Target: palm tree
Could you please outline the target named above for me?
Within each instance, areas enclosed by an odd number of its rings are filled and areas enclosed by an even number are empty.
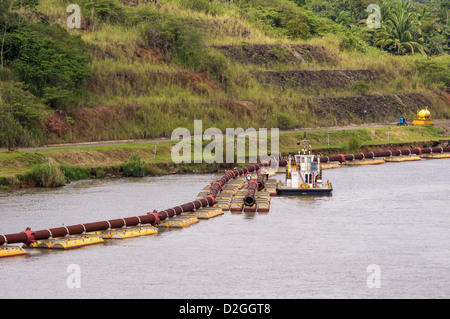
[[[394,1],[392,0],[381,0],[383,1],[378,1],[377,4],[379,6],[380,10],[381,21],[380,21],[382,24],[385,23],[385,22],[391,13],[391,8],[393,7],[394,3]]]
[[[381,32],[378,39],[375,43],[375,46],[379,46],[383,49],[388,48],[395,50],[398,55],[408,52],[413,54],[418,51],[425,55],[426,54],[420,42],[423,42],[420,25],[419,16],[412,6],[410,1],[405,2],[401,1],[397,1],[395,6],[384,19],[385,25],[384,23],[385,32]]]
[[[336,18],[336,22],[343,25],[347,26],[350,24],[351,20],[351,16],[349,12],[345,10],[339,12]]]

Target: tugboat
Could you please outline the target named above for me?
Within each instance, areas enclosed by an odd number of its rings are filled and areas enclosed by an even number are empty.
[[[286,173],[286,181],[283,185],[280,180],[276,189],[277,195],[291,195],[295,196],[312,195],[331,195],[332,190],[332,186],[329,181],[323,182],[322,177],[322,171],[320,163],[320,155],[317,156],[317,160],[315,163],[315,158],[316,156],[311,153],[311,147],[310,144],[306,150],[306,146],[294,156],[289,155],[288,163]],[[304,143],[307,140],[303,140]]]

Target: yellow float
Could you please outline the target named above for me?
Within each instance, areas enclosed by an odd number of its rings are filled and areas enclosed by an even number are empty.
[[[26,252],[22,247],[18,246],[14,246],[6,245],[4,246],[0,246],[0,258],[7,257],[12,257],[17,256],[26,255]]]
[[[90,233],[91,234],[97,235],[104,239],[122,239],[131,238],[149,235],[155,235],[158,233],[157,228],[149,225],[147,226],[131,227],[127,227],[97,231]]]
[[[396,162],[413,161],[417,161],[421,160],[421,157],[417,155],[404,155],[400,156],[386,157],[385,160],[387,162]]]
[[[198,223],[200,221],[194,216],[178,216],[176,217],[171,218],[161,221],[157,226],[157,227],[166,228],[182,228],[186,226],[191,225],[195,223]]]
[[[434,122],[433,121],[430,117],[430,112],[428,109],[428,107],[425,107],[425,109],[421,109],[421,110],[417,112],[417,118],[413,120],[413,124],[416,125],[423,125],[427,124],[429,125],[433,125]]]
[[[182,215],[193,216],[197,218],[198,219],[209,219],[224,214],[223,210],[219,208],[215,207],[210,207],[208,208],[201,208],[191,212],[182,213]]]
[[[450,158],[450,153],[433,153],[429,154],[422,154],[421,157],[423,158],[432,159],[449,158]]]
[[[376,159],[372,159],[354,160],[348,161],[341,163],[344,165],[376,165],[385,163],[385,160],[382,158],[374,158]]]
[[[84,246],[103,243],[103,239],[97,235],[86,234],[86,235],[51,238],[41,240],[37,240],[31,243],[29,247],[35,248],[58,249],[65,249],[63,250],[78,248]]]
[[[231,203],[230,210],[230,211],[235,212],[241,212],[243,209],[244,203],[243,205],[243,200],[242,199],[235,202]]]
[[[321,164],[321,168],[322,170],[325,169],[339,168],[340,166],[340,164],[334,163],[328,163],[326,164]]]

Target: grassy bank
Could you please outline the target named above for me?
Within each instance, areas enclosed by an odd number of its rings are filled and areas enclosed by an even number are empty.
[[[18,150],[0,153],[0,186],[2,190],[14,189],[30,187],[56,187],[61,186],[72,180],[125,177],[132,176],[138,177],[185,173],[198,173],[215,172],[237,166],[233,164],[203,163],[198,164],[190,163],[175,164],[171,158],[171,152],[174,145],[179,142],[170,141],[156,144],[156,157],[155,153],[155,143],[143,143],[105,146],[82,146],[53,149],[44,149],[36,151],[22,151]],[[390,126],[388,139],[388,127],[364,129],[358,129],[336,130],[330,131],[330,145],[328,145],[328,135],[326,131],[307,132],[307,138],[313,149],[325,155],[332,155],[342,152],[347,153],[361,151],[367,149],[373,150],[394,145],[404,145],[408,147],[423,146],[433,146],[448,142],[450,138],[450,133],[443,128],[428,126],[421,127],[413,126],[402,127]],[[303,139],[305,133],[300,131],[296,133],[284,133],[280,135],[280,152],[284,154],[291,152],[296,152],[299,148],[297,143]],[[204,141],[203,146],[207,145],[210,141]]]
[[[171,149],[176,142],[157,143],[157,152],[154,158],[155,143],[144,143],[109,146],[87,147],[76,147],[60,148],[52,150],[26,151],[17,150],[0,153],[0,186],[2,190],[32,187],[56,187],[65,185],[68,181],[75,180],[105,178],[152,176],[170,174],[213,172],[228,166],[217,164],[194,164],[186,163],[176,164],[171,161]]]

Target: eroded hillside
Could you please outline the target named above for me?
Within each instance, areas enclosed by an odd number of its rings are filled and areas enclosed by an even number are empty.
[[[215,1],[208,7],[195,7],[203,1],[187,1],[103,0],[96,3],[85,0],[79,2],[82,10],[81,29],[68,29],[70,34],[79,36],[86,43],[91,60],[85,86],[86,92],[79,103],[68,107],[56,104],[45,113],[45,143],[55,142],[150,138],[170,135],[173,129],[180,127],[192,128],[194,119],[203,119],[203,127],[217,127],[223,130],[228,127],[278,127],[284,129],[348,124],[397,121],[402,116],[412,118],[418,109],[428,105],[435,118],[446,118],[450,116],[448,95],[444,86],[425,77],[420,67],[423,63],[423,56],[396,56],[373,48],[348,45],[349,36],[338,31],[330,21],[302,10],[288,0],[278,0],[287,16],[304,24],[305,29],[292,29],[287,21],[276,28],[268,26],[253,17],[268,6],[269,1],[260,1],[257,6],[243,8],[240,2]],[[62,0],[41,0],[38,9],[50,23],[65,25],[68,14],[65,10],[70,1]]]

